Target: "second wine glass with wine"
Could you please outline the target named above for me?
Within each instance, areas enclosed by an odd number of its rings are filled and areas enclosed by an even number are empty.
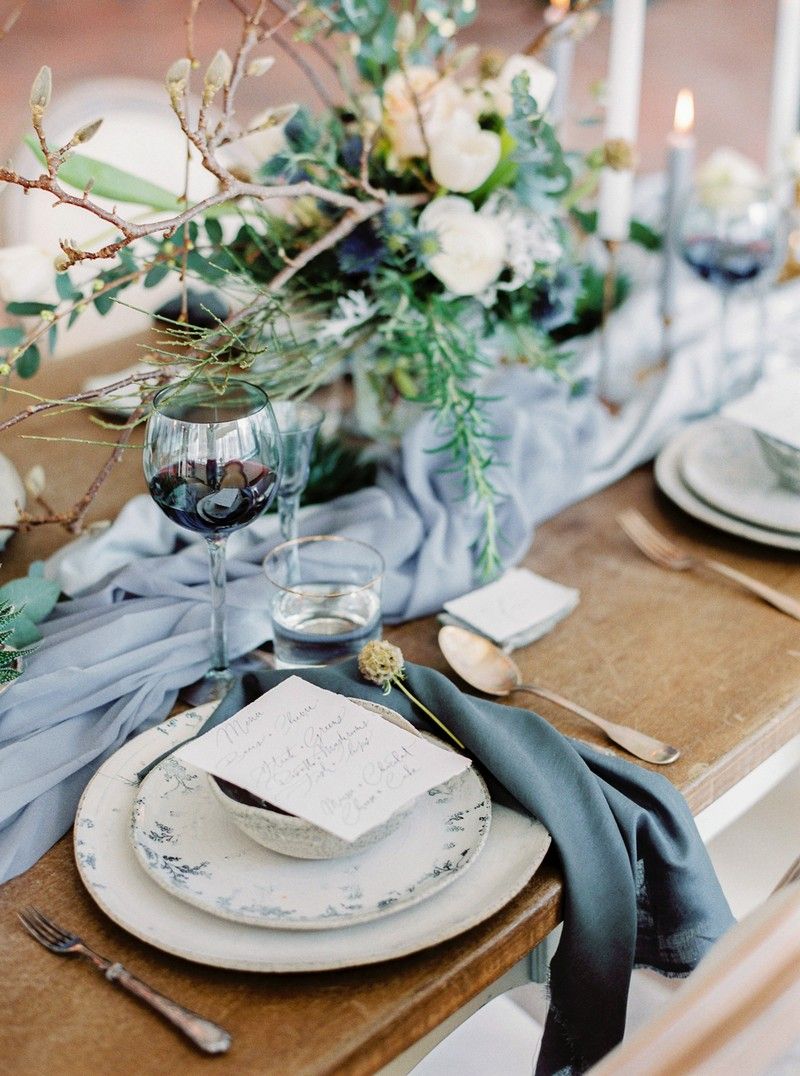
[[[718,409],[730,395],[732,356],[730,337],[730,303],[733,293],[748,285],[762,283],[777,262],[781,219],[780,210],[771,188],[765,186],[727,182],[721,185],[700,187],[692,192],[683,210],[680,232],[681,253],[685,261],[698,276],[716,287],[721,297],[720,342],[712,410]],[[758,354],[762,356],[765,321],[762,295],[758,348]],[[760,360],[754,372],[757,377],[761,364]]]

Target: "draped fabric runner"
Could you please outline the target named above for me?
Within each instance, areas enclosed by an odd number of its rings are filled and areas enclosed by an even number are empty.
[[[564,871],[564,931],[550,970],[551,1003],[537,1068],[538,1076],[581,1072],[600,1059],[622,1038],[630,974],[636,963],[675,975],[686,974],[734,921],[685,801],[666,778],[562,736],[537,714],[464,695],[445,676],[421,666],[406,665],[408,688],[454,732],[477,762],[550,830]],[[418,715],[404,694],[393,690],[388,699],[359,677],[355,659],[334,668],[302,670],[303,678],[329,690],[388,704],[419,725]],[[226,718],[295,671],[249,675],[213,714],[212,725]]]
[[[99,763],[133,732],[165,717],[180,688],[204,673],[208,651],[209,600],[205,549],[165,518],[147,496],[131,501],[107,531],[73,541],[48,562],[47,572],[74,601],[61,603],[43,626],[44,642],[26,662],[25,674],[0,696],[0,882],[28,868],[70,827],[81,789]],[[704,289],[691,288],[685,297],[684,337],[664,379],[651,379],[616,418],[605,413],[591,389],[579,397],[547,374],[500,367],[485,389],[500,398],[490,405],[498,462],[493,474],[504,496],[497,510],[504,563],[517,563],[528,549],[535,524],[616,479],[653,454],[681,423],[705,410],[714,393],[714,319]],[[473,554],[483,525],[471,505],[459,498],[459,476],[442,472],[443,460],[429,450],[441,442],[432,417],[427,415],[406,435],[400,455],[382,470],[377,486],[300,513],[303,533],[340,533],[363,539],[380,549],[388,563],[382,603],[388,620],[416,617],[438,610],[444,601],[474,587]],[[259,563],[278,537],[275,517],[265,517],[231,538],[229,552],[229,629],[232,656],[244,653],[270,637],[266,586]],[[610,342],[621,371],[630,367],[633,354],[657,354],[660,339],[654,290],[645,290],[630,301],[610,326]],[[789,292],[774,301],[791,307]],[[589,346],[588,369],[598,357]]]

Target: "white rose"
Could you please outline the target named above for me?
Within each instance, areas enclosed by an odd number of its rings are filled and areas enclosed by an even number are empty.
[[[30,244],[0,248],[0,298],[4,303],[13,302],[39,300],[51,297],[54,284],[55,271],[53,256],[42,249]]]
[[[423,66],[411,66],[405,71],[394,72],[385,82],[383,90],[383,124],[390,141],[394,155],[401,160],[425,156],[427,152],[425,137],[430,143],[455,112],[463,103],[464,97],[462,89],[452,78],[440,76],[435,69]],[[419,122],[421,116],[425,136]]]
[[[457,111],[447,126],[437,133],[431,144],[429,161],[432,175],[437,183],[449,190],[466,193],[479,188],[494,170],[499,160],[501,151],[501,139],[496,133],[482,130],[475,119],[466,112]]]
[[[735,208],[750,200],[753,190],[763,187],[765,183],[764,174],[755,163],[737,151],[729,148],[720,148],[714,152],[698,170],[696,178],[697,188],[704,203],[709,206]]]
[[[497,78],[484,82],[484,88],[490,96],[493,106],[501,116],[509,116],[513,110],[512,83],[518,74],[527,73],[529,80],[528,92],[534,99],[540,112],[545,112],[549,104],[556,86],[557,77],[555,72],[534,58],[515,53],[507,59]]]
[[[419,228],[436,234],[440,250],[427,260],[431,272],[455,295],[477,295],[493,284],[503,269],[506,250],[505,230],[497,219],[476,214],[472,205],[467,199],[455,196],[445,196],[434,200],[422,212],[419,219]]]

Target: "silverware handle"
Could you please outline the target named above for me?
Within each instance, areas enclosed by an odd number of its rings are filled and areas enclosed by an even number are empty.
[[[129,992],[147,1004],[190,1039],[199,1049],[210,1054],[225,1053],[231,1044],[231,1035],[222,1028],[191,1010],[184,1007],[162,994],[135,976],[119,963],[112,963],[105,971],[106,978]]]
[[[519,684],[516,689],[526,691],[545,699],[589,721],[608,733],[615,728],[614,724],[552,690],[532,684]]]
[[[704,558],[702,562],[707,568],[736,583],[788,615],[800,621],[800,602],[792,597],[765,584],[756,579],[725,564],[714,560]]]
[[[637,757],[653,764],[664,765],[675,761],[680,755],[680,751],[676,748],[628,726],[620,725],[603,718],[582,706],[549,689],[529,684],[518,684],[516,690],[523,690],[548,700],[581,717],[602,729],[609,739]]]

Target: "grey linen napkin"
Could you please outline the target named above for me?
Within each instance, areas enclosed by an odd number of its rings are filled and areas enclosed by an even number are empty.
[[[550,830],[564,874],[564,931],[549,973],[551,1000],[536,1072],[540,1075],[584,1072],[622,1039],[630,977],[633,966],[647,966],[671,975],[686,975],[734,921],[684,798],[664,777],[564,737],[535,713],[468,696],[437,671],[407,664],[407,685],[464,743],[469,754]],[[247,676],[225,698],[205,728],[214,726],[291,674],[330,690],[388,704],[419,725],[413,705],[397,690],[387,699],[379,689],[362,681],[354,659],[336,667],[264,672]]]

